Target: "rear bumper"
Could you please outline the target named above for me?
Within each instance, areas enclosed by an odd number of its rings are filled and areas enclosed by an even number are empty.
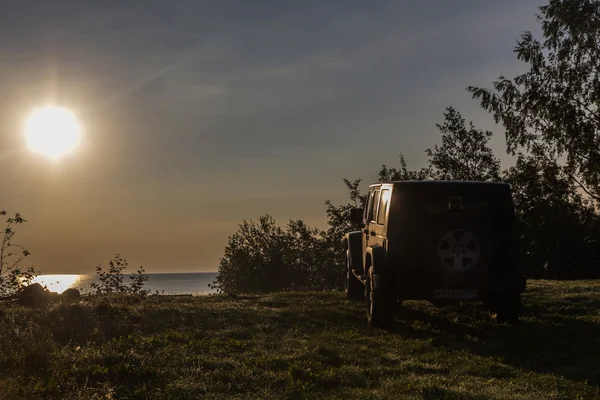
[[[489,294],[496,293],[521,293],[525,291],[526,287],[526,279],[524,275],[515,273],[498,276],[489,275],[480,279],[475,279],[465,282],[460,282],[448,283],[442,282],[427,274],[420,274],[399,272],[389,277],[393,287],[388,288],[398,300],[434,300],[434,292],[441,289],[475,290],[478,296],[472,300],[480,300],[486,298]]]

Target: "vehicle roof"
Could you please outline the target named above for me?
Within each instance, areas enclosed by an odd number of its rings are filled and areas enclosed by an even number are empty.
[[[450,180],[398,180],[394,181],[390,181],[375,183],[370,185],[369,187],[379,186],[384,184],[403,185],[468,185],[495,186],[510,186],[506,183],[502,182],[475,181]]]

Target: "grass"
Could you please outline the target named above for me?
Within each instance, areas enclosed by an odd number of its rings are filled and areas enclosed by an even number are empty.
[[[513,399],[600,399],[600,281],[563,282],[531,281],[525,296],[524,316],[520,325],[496,325],[476,302],[440,309],[423,302],[407,302],[400,310],[392,328],[384,330],[367,326],[363,303],[345,301],[342,293],[288,293],[232,298],[224,296],[193,297],[177,296],[153,296],[148,299],[87,297],[77,304],[57,304],[45,309],[34,310],[0,304],[0,398],[115,399],[155,398],[252,399]]]

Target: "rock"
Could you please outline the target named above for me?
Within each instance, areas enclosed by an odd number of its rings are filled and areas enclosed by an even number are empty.
[[[81,294],[78,289],[70,288],[64,291],[60,296],[62,300],[71,301],[76,301],[80,300],[81,296]]]
[[[34,283],[27,286],[22,289],[18,294],[18,296],[38,296],[46,294],[48,291],[42,285],[38,283]]]
[[[27,286],[18,291],[16,294],[0,298],[1,301],[15,301],[17,304],[29,307],[36,307],[44,305],[49,302],[58,300],[61,296],[56,292],[51,292],[38,283],[34,283]]]
[[[50,292],[38,283],[33,283],[24,288],[13,297],[16,298],[16,302],[21,305],[31,307],[36,307],[45,304],[51,300],[52,298],[57,296],[57,293]]]

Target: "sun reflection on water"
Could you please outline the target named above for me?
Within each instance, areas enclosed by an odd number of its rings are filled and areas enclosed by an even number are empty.
[[[46,275],[41,275],[35,278],[31,283],[39,283],[43,286],[47,286],[48,290],[53,292],[62,293],[67,289],[72,287],[76,287],[85,276],[85,275],[57,274],[50,274]]]

